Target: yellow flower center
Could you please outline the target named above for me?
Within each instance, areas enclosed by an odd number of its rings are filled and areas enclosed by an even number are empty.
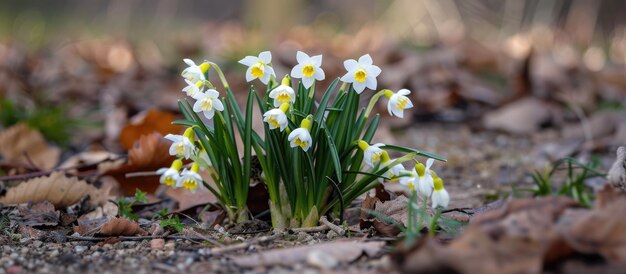
[[[306,77],[312,77],[315,71],[315,70],[313,66],[314,65],[308,64],[304,66],[303,66],[302,70],[302,74]]]
[[[361,68],[354,73],[354,77],[357,82],[364,82],[366,80],[367,74],[365,70]]]
[[[267,121],[271,125],[275,128],[281,127],[280,126],[277,120],[274,116],[270,116]]]
[[[380,159],[381,158],[383,153],[381,152],[374,152],[372,155],[372,162],[377,163]]]
[[[407,184],[411,191],[414,191],[415,190],[415,186],[413,182],[414,181],[409,181],[408,184]]]
[[[209,97],[206,97],[202,99],[200,105],[202,109],[202,110],[206,111],[210,111],[212,109],[213,105],[213,99]]]
[[[253,77],[258,78],[262,77],[264,74],[264,65],[260,63],[258,63],[251,67],[251,73]]]
[[[305,147],[306,147],[308,143],[307,142],[300,139],[301,138],[296,138],[294,141],[295,144],[299,146],[303,149],[305,149]]]
[[[183,179],[182,186],[185,188],[189,190],[193,190],[197,188],[198,186],[198,182],[196,180],[192,179],[185,179],[184,181]]]
[[[289,102],[291,101],[291,97],[288,92],[283,91],[277,96],[276,100],[277,100],[282,103]]]
[[[398,109],[403,110],[404,110],[408,102],[408,99],[405,97],[400,97],[397,101],[396,106]]]
[[[176,182],[171,176],[167,176],[164,180],[164,184],[169,187],[173,186]]]
[[[183,155],[185,150],[185,147],[183,143],[181,142],[180,142],[175,145],[176,153],[179,155]]]

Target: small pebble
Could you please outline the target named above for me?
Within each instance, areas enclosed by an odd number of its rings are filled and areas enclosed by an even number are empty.
[[[152,239],[150,242],[151,248],[154,250],[160,250],[164,249],[165,244],[165,240],[163,239],[157,238],[159,239]]]
[[[306,261],[308,265],[322,269],[330,269],[336,267],[339,263],[337,259],[328,254],[318,250],[314,250],[310,252],[309,252],[306,258]]]
[[[43,242],[38,240],[36,240],[32,243],[33,245],[33,246],[38,248],[42,246],[43,244]]]
[[[78,253],[81,253],[87,250],[89,248],[86,246],[79,245],[75,247],[75,251]]]

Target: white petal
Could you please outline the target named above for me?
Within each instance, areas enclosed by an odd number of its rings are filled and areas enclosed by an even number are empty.
[[[305,63],[306,62],[310,59],[309,55],[306,54],[306,53],[299,51],[297,51],[296,58],[298,63],[301,64]]]
[[[196,66],[195,62],[193,60],[189,59],[183,59],[184,62],[189,66]]]
[[[266,69],[265,73],[267,74],[275,77],[275,73],[273,67],[269,66],[266,66],[265,71]]]
[[[400,118],[403,118],[403,111],[399,109],[394,107],[392,110],[393,114],[396,114],[394,115]]]
[[[203,113],[206,118],[208,119],[212,119],[214,115],[214,110],[212,107],[212,109],[208,111],[204,111]]]
[[[212,98],[218,98],[219,96],[219,92],[214,89],[210,89],[205,92],[205,94],[208,94],[206,95]]]
[[[396,94],[403,96],[409,95],[411,92],[410,90],[406,89],[400,89]]]
[[[195,112],[198,112],[202,111],[201,102],[202,101],[198,100],[194,103],[193,107],[193,111]]]
[[[313,80],[311,77],[306,77],[302,78],[302,83],[304,87],[308,89],[309,88],[312,86],[314,81]]]
[[[316,80],[320,81],[325,79],[325,75],[324,71],[320,68],[319,67],[315,69],[315,72],[313,76]]]
[[[349,72],[356,70],[358,67],[358,63],[357,61],[353,59],[349,59],[344,61],[344,65],[345,69]]]
[[[264,51],[259,54],[259,59],[266,64],[269,64],[271,62],[272,58],[271,52],[269,51]]]
[[[377,86],[377,82],[376,78],[371,76],[372,75],[368,75],[368,77],[366,79],[365,83],[367,87],[368,88],[372,90],[376,90]]]
[[[366,55],[361,56],[358,61],[359,64],[370,65],[374,62],[369,54],[364,54]]]
[[[258,61],[259,58],[252,56],[246,56],[246,57],[240,60],[239,63],[247,66],[251,66],[255,65]]]
[[[434,159],[430,158],[428,160],[427,158],[426,165],[426,169],[429,170],[433,164],[434,163]]]
[[[381,74],[381,70],[378,66],[372,65],[367,69],[368,71],[368,76],[376,77]]]
[[[364,90],[366,86],[365,83],[366,82],[355,82],[357,81],[353,82],[352,81],[353,87],[357,93],[357,94],[361,94]]]
[[[249,67],[246,72],[246,81],[249,82],[250,82],[256,78],[252,75],[251,71],[252,67]]]
[[[169,170],[169,168],[161,168],[157,170],[156,173],[158,175],[164,174],[165,172]]]
[[[320,67],[322,64],[322,55],[315,55],[310,58],[312,62],[315,65],[313,66]]]
[[[218,110],[219,111],[223,111],[224,109],[223,103],[219,99],[215,99],[213,103],[214,105],[213,104],[214,109]]]
[[[303,65],[302,64],[298,64],[292,68],[291,72],[291,76],[294,78],[301,78],[303,77],[302,70]]]
[[[260,78],[259,78],[263,84],[267,85],[269,82],[271,75],[272,74],[267,73],[267,69],[266,71],[262,77]]]
[[[340,80],[344,82],[351,83],[355,82],[354,75],[353,73],[349,72],[347,73],[343,76],[342,76]]]

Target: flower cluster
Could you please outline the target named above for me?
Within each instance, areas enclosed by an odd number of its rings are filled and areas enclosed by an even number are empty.
[[[247,211],[247,198],[251,173],[252,156],[256,157],[263,171],[261,180],[267,187],[272,221],[275,228],[316,225],[320,214],[341,214],[344,206],[385,179],[402,183],[429,195],[434,207],[447,207],[448,199],[442,181],[430,169],[433,159],[428,160],[427,167],[418,163],[413,171],[407,171],[402,163],[422,156],[443,160],[440,156],[409,148],[370,143],[377,129],[380,114],[369,116],[380,97],[386,97],[389,115],[403,118],[405,110],[413,107],[409,90],[403,89],[396,92],[385,89],[373,93],[366,108],[359,108],[360,96],[366,89],[376,90],[378,86],[377,77],[382,73],[369,54],[343,62],[347,73],[335,80],[321,96],[316,96],[315,83],[325,79],[322,55],[311,55],[298,51],[295,57],[297,64],[278,83],[272,63],[272,54],[267,50],[256,56],[247,56],[238,62],[246,67],[245,78],[249,83],[257,79],[268,88],[262,97],[251,86],[244,112],[237,103],[236,98],[218,65],[207,60],[198,65],[189,59],[183,59],[187,66],[181,74],[186,85],[181,91],[191,98],[178,102],[185,119],[176,123],[189,127],[183,135],[166,135],[172,142],[169,152],[178,158],[171,167],[157,170],[164,185],[194,190],[202,184],[215,194],[232,221],[242,221],[250,215]],[[260,133],[252,130],[253,108],[255,101],[260,108],[265,130]],[[224,90],[218,90],[209,80],[211,71],[216,71]],[[206,184],[198,173],[200,169],[205,170],[213,180],[214,184]],[[387,148],[406,153],[397,159],[390,159]],[[189,161],[189,168],[183,169],[183,160]],[[292,79],[299,79],[299,84],[293,86]],[[243,151],[238,148],[237,143],[243,143]],[[365,173],[364,168],[372,169]]]

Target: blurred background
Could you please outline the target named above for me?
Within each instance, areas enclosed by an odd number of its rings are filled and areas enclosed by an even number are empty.
[[[626,142],[626,117],[624,113],[626,99],[626,1],[558,0],[529,1],[515,0],[432,0],[266,1],[136,0],[97,1],[65,0],[53,1],[7,0],[0,3],[0,130],[23,122],[39,130],[47,141],[63,148],[63,158],[80,151],[99,149],[124,154],[141,134],[154,129],[163,134],[176,129],[160,126],[178,115],[176,100],[181,98],[183,58],[210,59],[222,65],[235,91],[248,90],[243,75],[245,68],[235,63],[244,56],[271,49],[278,78],[287,73],[295,63],[295,51],[301,50],[311,54],[323,54],[327,80],[344,74],[343,60],[370,53],[383,71],[378,87],[409,88],[415,106],[410,117],[400,121],[387,116],[384,104],[378,107],[385,122],[377,138],[382,141],[412,146],[449,157],[444,175],[456,179],[455,186],[484,192],[485,184],[492,190],[499,186],[523,181],[529,168],[543,168],[549,161],[567,156],[591,159],[595,154],[611,158],[615,147]]]

